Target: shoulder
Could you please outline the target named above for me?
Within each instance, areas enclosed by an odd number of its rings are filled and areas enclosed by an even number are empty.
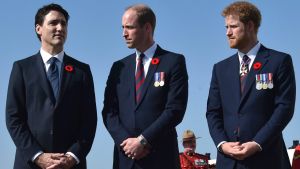
[[[72,65],[70,66],[74,66],[80,69],[85,70],[89,70],[90,68],[90,66],[88,64],[78,60],[66,54],[64,56],[64,62],[65,66]]]
[[[185,60],[185,58],[183,54],[177,53],[167,50],[163,49],[159,46],[158,46],[156,51],[155,54],[155,55],[162,56],[164,59],[169,60],[175,60],[173,61],[180,60]]]
[[[238,56],[237,53],[234,54],[216,63],[215,65],[222,66],[227,66],[227,65],[232,63],[236,60],[238,60]]]
[[[33,63],[37,61],[38,59],[42,59],[39,53],[35,54],[31,56],[15,61],[14,64],[20,65],[23,66],[31,66],[32,64]]]
[[[271,60],[275,60],[282,61],[287,60],[285,59],[291,60],[291,56],[287,53],[279,51],[272,49],[267,49],[270,56],[269,59]]]
[[[261,55],[267,58],[267,60],[269,60],[270,65],[274,66],[275,65],[291,65],[292,63],[292,57],[287,53],[272,49],[267,48],[263,46],[260,49],[258,54],[257,55],[258,58]]]

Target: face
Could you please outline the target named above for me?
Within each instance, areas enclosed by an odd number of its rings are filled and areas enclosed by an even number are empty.
[[[186,149],[187,148],[191,150],[193,151],[191,152],[194,152],[196,148],[196,140],[194,139],[186,141],[183,142],[183,147]]]
[[[36,25],[36,31],[40,36],[42,45],[44,48],[57,47],[62,48],[65,41],[67,37],[67,23],[65,18],[63,14],[57,11],[50,11],[45,17],[42,25]]]
[[[245,24],[240,21],[238,16],[234,15],[230,15],[225,17],[226,36],[227,36],[230,48],[234,48],[240,50],[241,50],[247,47],[249,42],[249,36],[248,25]]]
[[[140,51],[143,52],[143,51],[146,46],[146,37],[148,36],[147,33],[146,26],[140,26],[138,22],[138,16],[137,16],[135,11],[130,9],[123,14],[122,20],[123,36],[124,38],[128,48],[135,48]]]

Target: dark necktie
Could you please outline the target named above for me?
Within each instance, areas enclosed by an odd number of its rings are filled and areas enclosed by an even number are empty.
[[[50,83],[53,90],[53,93],[55,97],[56,100],[58,96],[59,86],[59,78],[58,65],[57,67],[56,63],[58,59],[54,57],[52,57],[48,60],[50,60],[50,66],[47,73],[48,78]]]
[[[244,55],[242,61],[240,77],[241,87],[241,92],[242,94],[245,86],[245,84],[247,75],[249,71],[249,64],[251,60],[247,55]]]
[[[142,52],[138,58],[137,63],[138,61],[137,66],[137,68],[135,78],[135,84],[136,98],[136,102],[137,104],[140,100],[141,94],[141,90],[145,79],[144,70],[143,59],[145,56]]]

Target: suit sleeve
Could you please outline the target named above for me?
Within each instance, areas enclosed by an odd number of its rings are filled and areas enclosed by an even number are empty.
[[[36,153],[42,151],[42,149],[33,136],[27,124],[26,96],[25,85],[24,81],[22,67],[16,61],[13,65],[12,71],[10,77],[7,95],[6,108],[6,122],[7,128],[11,136],[13,141],[17,148],[22,153],[23,157],[27,162],[31,162],[32,159]]]
[[[84,160],[89,152],[91,148],[95,135],[97,123],[97,115],[95,98],[94,87],[93,79],[91,71],[89,66],[87,66],[85,70],[85,74],[84,79],[82,79],[84,83],[82,91],[82,106],[81,110],[82,114],[81,124],[79,126],[78,140],[69,148],[69,152],[70,151],[78,157],[80,161]]]
[[[130,135],[123,125],[119,118],[119,110],[117,94],[116,87],[117,81],[118,81],[120,65],[119,62],[115,62],[112,67],[110,71],[106,85],[104,96],[104,106],[102,112],[103,121],[105,126],[109,132],[113,139],[117,147],[126,139],[130,137]]]
[[[209,92],[207,103],[207,109],[206,116],[210,133],[211,136],[216,146],[221,142],[223,141],[227,141],[228,140],[224,130],[223,115],[221,100],[220,91],[219,85],[217,77],[217,67],[218,66],[214,65],[210,87]]]
[[[184,116],[187,104],[188,96],[188,77],[186,68],[185,59],[183,55],[179,55],[176,59],[177,59],[172,68],[167,99],[164,111],[161,114],[151,125],[142,132],[142,134],[147,140],[151,144],[152,141],[164,131],[170,129],[174,129],[182,120]]]
[[[259,131],[256,135],[253,140],[260,144],[263,148],[268,145],[269,142],[275,137],[280,135],[293,116],[295,103],[296,91],[296,87],[294,71],[292,61],[290,55],[286,55],[280,65],[277,72],[277,78],[273,76],[275,93],[274,106],[274,110],[270,118],[267,122]]]

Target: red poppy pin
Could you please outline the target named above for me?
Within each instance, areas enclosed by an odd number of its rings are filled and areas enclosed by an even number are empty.
[[[160,60],[157,58],[153,58],[151,62],[151,63],[155,65],[159,63]]]
[[[66,65],[65,68],[65,70],[69,72],[73,72],[73,66],[71,65]]]
[[[259,62],[257,62],[253,64],[254,71],[255,70],[256,70],[260,69],[262,64]]]

